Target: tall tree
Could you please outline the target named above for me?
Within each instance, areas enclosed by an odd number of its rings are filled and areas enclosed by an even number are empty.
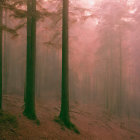
[[[61,99],[61,109],[59,117],[60,119],[64,124],[64,125],[70,129],[73,129],[76,133],[80,133],[79,132],[75,126],[75,125],[71,123],[70,119],[69,110],[69,25],[68,27],[69,21],[69,0],[63,0],[63,10],[62,14],[63,12],[62,25],[62,76]]]
[[[69,34],[68,29],[68,18],[69,4],[69,0],[63,0],[63,14],[62,25],[63,23],[62,28],[62,89],[61,93],[62,91],[61,100],[61,107],[60,118],[64,123],[65,125],[69,127],[70,125],[69,107],[69,66],[68,49],[68,37],[69,39],[68,34]]]
[[[0,0],[0,109],[2,109],[2,39],[3,41],[2,34],[2,30],[3,32],[2,26],[3,12],[3,7],[2,6],[3,2],[4,1]]]
[[[27,0],[27,57],[26,75],[25,92],[25,106],[24,115],[28,117],[30,119],[36,119],[35,104],[35,72],[36,54],[36,0]]]
[[[3,76],[4,81],[3,84],[4,85],[3,89],[3,93],[6,94],[7,94],[7,87],[8,73],[8,59],[7,61],[8,57],[8,53],[7,38],[7,33],[8,32],[4,31],[4,48],[3,46],[4,50],[4,55],[3,60],[4,58],[3,62],[4,64],[3,65],[4,69],[3,67],[4,71]],[[5,9],[5,15],[4,13],[5,18],[5,22],[4,20],[5,23],[5,26],[7,26],[7,18],[8,16],[7,9]]]

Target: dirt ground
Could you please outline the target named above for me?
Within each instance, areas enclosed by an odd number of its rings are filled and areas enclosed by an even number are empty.
[[[3,101],[4,110],[16,116],[18,121],[18,127],[16,128],[8,128],[0,132],[0,140],[140,140],[140,120],[124,118],[120,120],[114,117],[110,117],[107,113],[98,107],[94,105],[91,107],[84,105],[86,106],[81,106],[78,104],[71,105],[70,113],[71,115],[71,120],[77,127],[80,132],[80,134],[76,134],[75,132],[68,130],[68,129],[61,126],[54,121],[54,117],[58,115],[60,110],[59,103],[55,101],[49,101],[37,100],[36,103],[36,109],[38,118],[40,121],[40,125],[38,125],[33,121],[29,120],[25,117],[22,115],[23,107],[23,96],[7,95],[5,96],[4,97],[4,103]]]

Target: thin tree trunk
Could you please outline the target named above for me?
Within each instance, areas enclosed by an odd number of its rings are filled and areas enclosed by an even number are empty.
[[[8,66],[7,61],[8,55],[7,42],[6,44],[7,38],[7,33],[5,30],[4,35],[4,62],[3,60],[4,64],[4,82],[3,93],[6,94],[7,92],[7,85],[8,73],[7,64]],[[5,24],[7,27],[7,9],[5,9]]]
[[[2,3],[0,0],[0,109],[2,109],[2,39],[3,41],[2,32],[2,26],[3,12]]]
[[[28,0],[27,3],[27,11],[28,15],[27,20],[27,60],[26,75],[25,92],[25,106],[24,115],[28,117],[30,119],[36,119],[35,104],[35,66],[36,60],[35,62],[36,56],[36,14],[35,16],[36,10],[36,0]]]
[[[118,106],[117,104],[118,109],[117,107],[118,115],[121,116],[122,114],[122,106],[123,108],[122,103],[123,105],[122,101],[123,103],[122,98],[123,98],[122,95],[123,97],[122,92],[122,45],[121,32],[120,35],[120,41],[119,45],[120,49],[119,47],[120,51],[119,49],[120,55],[120,59],[119,57],[120,61],[120,86],[119,84],[120,88],[118,96],[118,104],[117,102]]]
[[[68,13],[69,1],[67,0],[63,0],[63,18],[62,35],[62,88],[61,103],[61,107],[60,118],[64,123],[67,126],[71,125],[70,124],[69,107],[69,66],[68,49]]]

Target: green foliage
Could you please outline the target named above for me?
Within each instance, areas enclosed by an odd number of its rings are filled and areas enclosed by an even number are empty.
[[[1,111],[0,112],[0,125],[5,125],[3,126],[10,125],[15,128],[19,127],[18,126],[17,118],[14,116],[8,113]]]

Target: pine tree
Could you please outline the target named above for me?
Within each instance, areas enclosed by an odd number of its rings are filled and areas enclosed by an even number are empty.
[[[63,10],[62,27],[62,83],[61,87],[62,85],[61,94],[61,109],[59,117],[61,121],[64,125],[70,129],[73,129],[76,133],[80,133],[79,132],[75,126],[75,125],[71,123],[70,119],[69,110],[69,25],[68,27],[69,21],[69,15],[68,17],[69,9],[69,0],[63,0]]]
[[[0,109],[2,109],[2,39],[3,41],[2,34],[3,31],[2,26],[3,12],[3,7],[2,6],[3,2],[4,1],[0,0]]]
[[[27,3],[27,58],[26,75],[25,92],[25,106],[24,115],[28,117],[30,119],[36,119],[35,104],[35,72],[36,54],[36,13],[36,0],[28,0]]]
[[[61,103],[61,107],[60,118],[64,123],[67,126],[71,125],[70,124],[69,107],[69,66],[68,49],[68,13],[69,1],[67,0],[63,0],[63,17],[62,34],[62,88]]]

